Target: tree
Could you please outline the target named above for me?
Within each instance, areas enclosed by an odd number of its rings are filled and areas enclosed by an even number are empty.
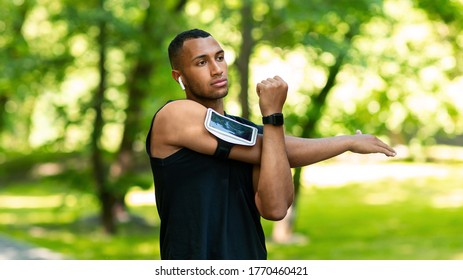
[[[22,5],[16,6],[10,3],[2,3],[2,19],[8,20],[11,24],[3,36],[5,41],[7,41],[1,53],[4,63],[0,66],[3,74],[0,83],[0,132],[5,132],[7,125],[7,114],[6,107],[8,102],[13,96],[14,89],[12,85],[9,81],[13,80],[17,81],[21,80],[22,72],[25,62],[28,58],[29,50],[25,39],[21,32],[28,13],[30,8],[27,2]],[[14,58],[13,63],[6,63],[10,60],[7,58]]]
[[[143,116],[143,103],[152,89],[150,81],[157,65],[161,59],[157,54],[164,41],[165,31],[169,29],[168,20],[172,12],[167,7],[148,2],[139,26],[131,27],[130,30],[137,30],[136,36],[126,33],[117,35],[137,45],[137,50],[133,54],[132,68],[129,72],[129,76],[127,80],[127,104],[123,111],[126,117],[123,126],[122,139],[120,143],[116,158],[109,168],[102,158],[102,152],[97,143],[101,140],[104,123],[102,106],[106,89],[105,81],[106,71],[104,66],[106,63],[106,45],[108,41],[106,37],[106,17],[102,17],[103,21],[100,22],[100,31],[98,39],[98,45],[100,49],[100,81],[94,104],[94,109],[96,113],[92,141],[92,159],[94,174],[101,206],[102,223],[106,232],[112,234],[116,232],[115,218],[123,219],[128,218],[124,201],[130,184],[136,177],[134,144],[145,127],[141,127]],[[186,2],[184,1],[175,7],[175,11],[180,11]],[[104,1],[100,0],[100,8],[103,14],[105,9]],[[124,31],[114,28],[113,32],[119,32]],[[113,24],[118,24],[118,20],[114,20]]]
[[[29,152],[33,145],[29,140],[34,126],[33,114],[36,106],[37,97],[45,92],[56,88],[63,78],[62,71],[54,71],[59,66],[61,70],[67,66],[71,60],[67,49],[59,43],[62,33],[57,30],[53,37],[48,38],[49,42],[55,47],[51,49],[43,48],[40,36],[32,31],[30,27],[36,19],[32,20],[37,4],[33,1],[1,1],[2,8],[0,14],[0,24],[3,29],[0,36],[4,44],[1,49],[0,56],[2,60],[0,80],[0,149],[8,153],[13,152],[23,153]],[[54,56],[50,55],[51,50],[55,51]]]
[[[117,154],[116,160],[112,162],[110,169],[109,179],[113,187],[116,202],[113,211],[118,219],[123,220],[129,218],[125,204],[125,197],[127,189],[137,176],[136,173],[136,155],[134,149],[134,145],[141,135],[143,137],[146,135],[139,133],[146,130],[143,120],[144,119],[143,102],[146,102],[149,94],[153,92],[151,80],[156,68],[164,58],[158,54],[166,53],[160,50],[164,43],[165,37],[165,32],[171,29],[169,22],[170,16],[181,17],[180,13],[184,7],[187,1],[179,1],[172,11],[164,5],[155,4],[154,1],[149,1],[146,10],[143,21],[141,23],[135,39],[139,46],[138,51],[133,54],[134,58],[133,66],[128,75],[127,84],[127,105],[124,111],[126,116],[123,127],[122,139]]]
[[[241,28],[242,40],[240,48],[239,55],[235,63],[237,67],[240,80],[240,91],[239,98],[242,110],[242,117],[248,119],[250,118],[249,99],[248,89],[249,87],[249,69],[250,59],[255,45],[255,41],[252,35],[253,27],[254,29],[253,10],[253,0],[246,0],[242,2],[241,13]]]
[[[0,53],[8,61],[15,57],[14,63],[2,65],[6,75],[0,78],[1,134],[6,144],[8,132],[18,134],[20,121],[24,120],[26,131],[34,124],[32,112],[36,109],[30,101],[42,90],[50,96],[41,116],[53,125],[41,128],[44,132],[50,129],[59,132],[48,137],[49,142],[37,142],[38,149],[46,146],[52,151],[60,150],[75,151],[88,158],[96,187],[95,192],[101,204],[101,220],[106,233],[116,233],[114,208],[123,203],[127,189],[135,184],[150,187],[145,178],[138,180],[134,145],[142,141],[146,134],[146,111],[162,101],[168,94],[155,93],[158,100],[151,105],[144,104],[155,83],[162,84],[164,79],[153,79],[156,69],[165,66],[165,38],[170,36],[165,33],[181,27],[168,24],[171,14],[181,12],[187,1],[178,1],[174,7],[171,2],[156,3],[149,1],[140,6],[140,1],[125,1],[121,7],[120,2],[111,0],[71,1],[62,0],[36,2],[30,1],[5,3],[2,13],[12,18],[13,26],[8,25],[8,34],[1,35],[9,43],[7,51]],[[20,113],[24,117],[11,122],[14,126],[8,124],[10,112],[15,108],[28,108]],[[30,144],[27,133],[19,136],[14,146],[20,152],[19,144]],[[119,131],[110,131],[112,143],[108,144],[108,126],[120,126],[120,143],[117,143]],[[19,96],[13,94],[20,83],[24,92]],[[78,87],[80,97],[70,102]],[[34,24],[50,28],[35,29]],[[75,131],[79,131],[80,139],[75,138]],[[77,88],[68,85],[75,84],[79,81]],[[35,34],[27,30],[39,30]]]

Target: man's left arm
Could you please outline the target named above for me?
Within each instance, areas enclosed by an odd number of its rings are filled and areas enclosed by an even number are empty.
[[[302,138],[290,136],[286,136],[285,139],[288,157],[291,167],[301,167],[320,162],[339,155],[349,151],[355,153],[362,154],[381,153],[389,157],[394,157],[397,153],[388,145],[375,136],[367,134],[362,134],[358,132],[354,135],[346,135],[323,138]]]

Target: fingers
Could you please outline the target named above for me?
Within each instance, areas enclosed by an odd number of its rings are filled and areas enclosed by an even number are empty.
[[[382,151],[381,152],[387,156],[390,157],[395,157],[396,155],[396,151],[391,147],[382,141],[377,138],[376,138],[379,143],[379,145]]]
[[[265,85],[278,84],[282,84],[286,85],[286,83],[282,78],[278,76],[274,76],[273,78],[268,78],[264,80],[263,80],[257,85],[261,84]]]
[[[395,150],[375,136],[367,134],[362,134],[361,130],[356,130],[356,135],[359,140],[355,149],[354,147],[354,152],[366,154],[364,153],[382,153],[389,157],[393,157],[397,154]]]
[[[284,81],[281,77],[277,75],[277,76],[272,77],[274,78],[268,78],[264,80],[261,81],[264,83],[268,82],[269,83],[277,81],[280,82],[284,82]]]
[[[397,154],[395,150],[389,146],[387,146],[386,150],[385,155],[391,157],[395,157]]]
[[[279,76],[274,77],[263,80],[256,85],[256,91],[259,97],[259,104],[262,114],[266,116],[275,113],[281,112],[287,96],[288,86],[286,82]]]
[[[396,155],[396,154],[395,150],[391,148],[391,147],[384,143],[383,142],[380,148],[381,149],[381,153],[382,153],[389,157],[395,157]]]
[[[272,86],[272,85],[276,87],[283,86],[287,87],[287,85],[285,81],[280,77],[279,76],[275,76],[272,78],[268,78],[264,80],[263,80],[259,83],[257,83],[256,88],[257,93],[260,95],[261,91],[266,87],[268,86]]]

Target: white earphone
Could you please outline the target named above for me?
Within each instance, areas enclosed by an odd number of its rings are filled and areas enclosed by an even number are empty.
[[[178,80],[179,83],[181,88],[183,89],[181,90],[185,90],[185,87],[182,81],[181,77],[179,77]]]

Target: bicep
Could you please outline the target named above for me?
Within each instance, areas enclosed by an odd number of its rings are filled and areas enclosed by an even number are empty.
[[[182,148],[187,148],[196,152],[209,155],[214,154],[218,144],[217,138],[208,131],[204,126],[204,121],[206,117],[207,108],[195,102],[186,100],[183,100],[170,103],[163,108],[157,115],[153,127],[154,132],[152,142],[158,148],[153,150],[153,155],[158,154],[158,156],[163,158]],[[255,164],[260,161],[260,153],[262,138],[262,134],[257,138],[257,143],[252,147],[236,145],[232,147],[229,158],[241,161]],[[159,156],[159,151],[163,151],[161,156]]]
[[[215,136],[208,132],[204,125],[204,121],[206,117],[207,108],[193,101],[182,100],[171,103],[165,106],[157,115],[154,124],[156,132],[153,141],[154,145],[161,146],[169,151],[163,154],[172,154],[173,152],[182,148],[186,148],[204,154],[213,155],[217,148],[218,142]],[[255,164],[260,162],[260,153],[262,138],[260,134],[256,144],[252,147],[236,145],[232,147],[229,158]]]
[[[157,115],[153,127],[152,146],[156,148],[158,154],[168,155],[182,148],[187,148],[203,154],[213,154],[217,146],[217,141],[205,128],[203,124],[206,113],[206,108],[198,103],[190,101],[177,101],[166,105]]]

